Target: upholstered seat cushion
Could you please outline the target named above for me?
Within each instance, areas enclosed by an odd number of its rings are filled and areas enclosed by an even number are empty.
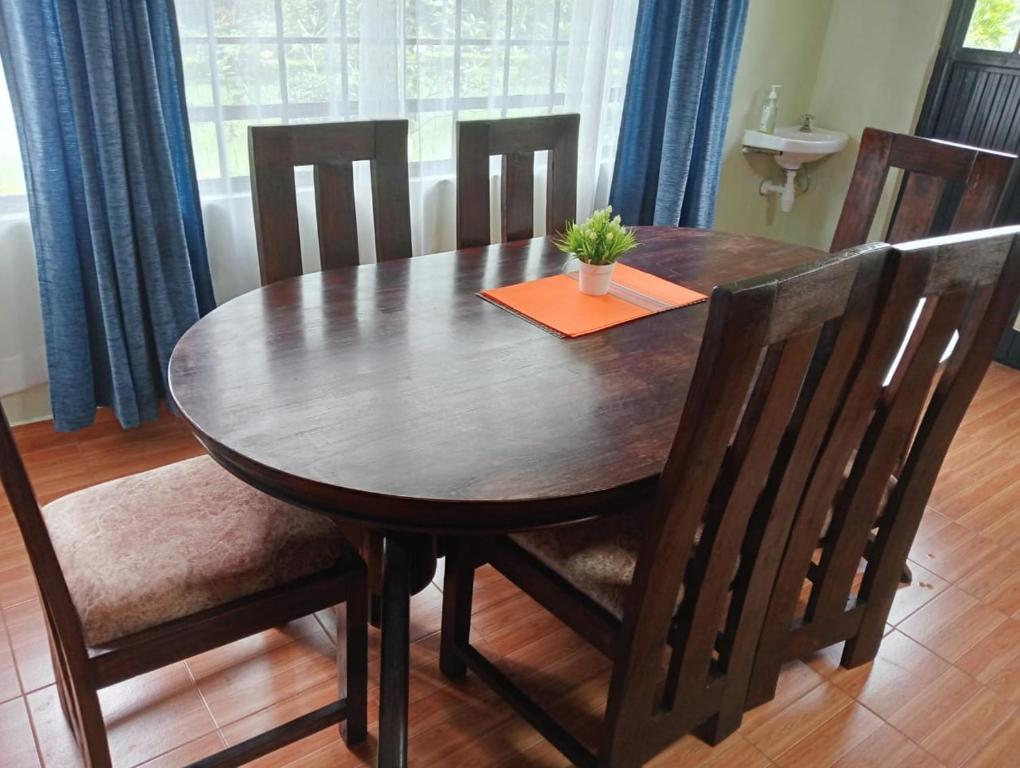
[[[509,535],[511,540],[618,619],[622,619],[625,599],[635,571],[640,541],[640,526],[636,514],[618,514],[579,524],[524,532]],[[684,589],[682,585],[677,598],[677,607],[683,601]],[[700,528],[696,536],[696,541],[700,539]]]
[[[333,522],[327,517],[292,507],[253,489],[204,456],[85,489],[50,504],[42,512],[89,645],[94,646],[294,580],[357,558]]]

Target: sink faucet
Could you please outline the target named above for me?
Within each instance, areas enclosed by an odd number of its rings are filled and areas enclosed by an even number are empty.
[[[811,133],[814,129],[814,124],[815,116],[808,113],[806,113],[801,116],[802,125],[801,123],[800,132]]]

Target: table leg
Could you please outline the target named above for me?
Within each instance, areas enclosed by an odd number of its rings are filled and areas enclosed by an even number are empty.
[[[382,574],[382,620],[378,766],[382,768],[403,768],[407,765],[409,670],[409,549],[401,537],[388,535],[383,539]]]

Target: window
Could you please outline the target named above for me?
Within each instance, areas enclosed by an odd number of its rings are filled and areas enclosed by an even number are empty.
[[[201,180],[226,179],[248,175],[246,127],[253,125],[404,115],[409,119],[409,156],[415,176],[452,168],[454,128],[457,119],[532,115],[565,109],[572,25],[575,21],[575,0],[176,0],[190,120],[198,174]],[[606,53],[618,83],[610,100],[622,103],[629,49]]]
[[[968,27],[964,47],[1011,53],[1017,53],[1020,48],[1020,0],[977,0]]]

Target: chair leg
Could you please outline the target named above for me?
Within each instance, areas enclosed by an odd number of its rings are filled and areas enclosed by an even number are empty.
[[[452,680],[462,678],[467,672],[466,666],[456,649],[468,646],[470,638],[470,623],[475,566],[465,555],[460,541],[449,540],[444,580],[440,656],[440,669],[445,676]]]
[[[709,744],[714,746],[719,744],[739,729],[742,723],[743,711],[743,702],[738,703],[735,707],[729,700],[724,700],[721,710],[701,727],[701,737]]]
[[[364,741],[367,735],[367,705],[368,587],[362,580],[356,580],[346,602],[336,607],[338,621],[337,650],[340,696],[347,699],[347,715],[340,725],[340,733],[349,747],[357,745]]]
[[[51,662],[53,668],[60,707],[65,720],[75,733],[75,739],[79,739],[77,724],[72,715],[67,686],[66,668],[62,659],[58,653],[52,638],[48,633]]]
[[[72,682],[73,702],[81,728],[81,747],[86,768],[112,768],[112,764],[106,730],[96,690],[86,686],[75,687]]]

